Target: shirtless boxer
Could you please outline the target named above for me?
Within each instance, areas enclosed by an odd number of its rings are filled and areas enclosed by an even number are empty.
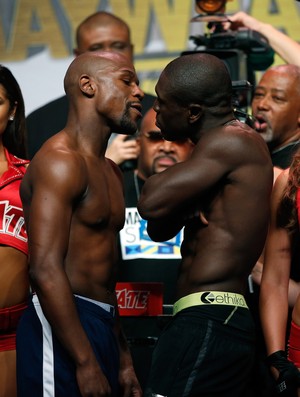
[[[156,86],[157,98],[153,109],[157,112],[157,125],[166,139],[171,141],[189,137],[196,145],[189,159],[147,179],[143,188],[138,208],[142,217],[148,221],[148,233],[153,240],[160,241],[170,239],[185,225],[184,238],[181,248],[182,259],[177,280],[177,300],[174,305],[174,317],[162,334],[154,351],[146,396],[164,396],[173,397],[218,395],[224,397],[250,396],[253,366],[255,358],[255,334],[253,321],[243,296],[247,287],[247,279],[263,248],[268,226],[269,198],[272,187],[273,170],[267,146],[261,137],[249,127],[234,118],[231,103],[231,80],[226,67],[222,61],[212,55],[195,53],[177,58],[166,66]]]
[[[32,303],[22,318],[17,336],[17,360],[18,396],[40,396],[45,395],[58,397],[75,396],[141,396],[141,391],[133,369],[130,353],[118,323],[117,307],[115,294],[116,252],[117,235],[124,222],[124,204],[121,174],[116,164],[104,157],[111,131],[132,134],[137,130],[137,122],[141,115],[141,102],[143,94],[139,87],[135,70],[131,62],[121,54],[105,52],[94,52],[81,55],[75,58],[68,69],[64,81],[65,90],[71,104],[65,128],[47,141],[35,156],[21,187],[21,193],[28,235],[30,262],[30,275],[34,293]]]

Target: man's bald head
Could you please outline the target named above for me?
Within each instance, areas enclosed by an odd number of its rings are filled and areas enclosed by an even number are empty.
[[[132,62],[133,58],[133,46],[131,42],[129,25],[120,18],[108,12],[99,11],[87,17],[78,27],[76,31],[76,40],[77,48],[73,50],[76,56],[88,51],[110,51],[125,54]]]
[[[104,125],[116,133],[120,133],[131,134],[137,131],[137,122],[141,116],[141,101],[144,95],[142,90],[140,89],[138,79],[134,67],[127,57],[122,54],[111,52],[102,52],[88,52],[76,57],[70,65],[66,73],[64,81],[65,91],[69,100],[69,115],[68,120],[72,120],[74,124],[79,120],[89,120],[91,123],[92,118],[98,118],[100,124]]]
[[[282,64],[280,65],[273,66],[269,68],[268,68],[266,72],[263,75],[260,81],[262,81],[267,78],[273,73],[277,73],[278,77],[279,76],[287,77],[290,82],[290,85],[293,86],[294,91],[299,95],[300,95],[300,67],[296,65],[292,64]]]
[[[125,21],[113,14],[103,11],[99,11],[89,16],[84,20],[80,24],[77,28],[76,33],[76,40],[77,46],[80,46],[80,42],[82,38],[82,34],[84,30],[89,29],[95,29],[100,26],[105,27],[115,25],[120,27],[127,32],[127,39],[130,44],[130,31],[129,27]]]
[[[70,99],[75,90],[79,89],[79,81],[81,77],[85,75],[94,78],[103,72],[108,69],[112,70],[116,70],[126,66],[133,70],[135,69],[132,64],[127,57],[122,54],[111,52],[89,52],[82,54],[74,59],[67,70],[64,80],[64,87],[65,91]]]
[[[165,78],[168,82],[170,93],[177,100],[181,103],[186,104],[193,102],[212,108],[216,106],[219,112],[220,106],[231,107],[232,82],[227,68],[222,60],[212,55],[204,53],[194,53],[196,54],[185,55],[177,58],[168,64],[162,73],[161,77]]]

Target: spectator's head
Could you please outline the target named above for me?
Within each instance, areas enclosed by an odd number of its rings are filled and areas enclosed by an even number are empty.
[[[160,172],[175,164],[186,160],[192,152],[194,145],[190,140],[186,139],[179,141],[174,141],[172,142],[164,140],[159,129],[155,124],[156,118],[156,112],[151,108],[142,119],[141,126],[137,139],[137,141],[140,147],[140,153],[138,159],[138,164],[137,168],[139,177],[145,180],[152,175]]]
[[[88,16],[78,27],[76,31],[76,43],[77,47],[74,51],[74,55],[77,56],[88,51],[110,51],[124,54],[129,60],[133,61],[133,46],[131,42],[129,26],[121,19],[114,15],[107,12],[102,12],[100,11]]]
[[[21,90],[18,83],[13,75],[8,68],[0,65],[0,133],[3,144],[8,150],[11,153],[22,158],[26,158],[25,141],[25,117],[24,102]]]
[[[262,76],[255,89],[252,104],[252,114],[256,119],[255,128],[262,136],[271,149],[275,149],[300,138],[300,67],[290,64],[270,67]]]

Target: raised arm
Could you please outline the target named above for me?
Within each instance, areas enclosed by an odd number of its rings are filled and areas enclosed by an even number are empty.
[[[213,160],[208,153],[201,154],[203,149],[201,144],[194,151],[191,157],[183,163],[179,163],[162,172],[148,178],[143,187],[138,205],[138,209],[142,217],[147,220],[147,228],[149,236],[155,241],[165,241],[175,236],[184,225],[187,219],[198,215],[200,220],[201,195],[220,178],[224,171],[220,163],[217,167],[217,156]],[[207,170],[209,166],[212,170],[208,177]],[[201,159],[201,163],[199,165],[199,159]]]
[[[247,160],[242,154],[246,138],[248,146],[251,140],[248,140],[247,133],[240,133],[239,129],[227,133],[217,130],[209,131],[206,136],[201,137],[201,141],[196,146],[190,158],[184,162],[179,163],[160,173],[152,176],[145,182],[138,205],[138,209],[142,217],[148,221],[148,233],[153,240],[162,241],[173,237],[188,220],[196,217],[205,225],[210,220],[206,218],[205,207],[207,203],[207,193],[234,170]]]
[[[226,23],[226,27],[231,29],[236,30],[241,27],[245,27],[249,29],[254,30],[265,36],[269,43],[269,44],[273,49],[282,59],[288,63],[293,64],[300,66],[300,44],[279,30],[274,27],[270,24],[261,21],[249,15],[242,11],[230,16],[231,25]]]

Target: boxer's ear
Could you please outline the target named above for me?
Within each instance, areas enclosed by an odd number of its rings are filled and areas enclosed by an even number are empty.
[[[93,97],[95,93],[95,85],[93,81],[87,74],[80,76],[79,83],[80,89],[84,95],[89,97]]]
[[[198,121],[201,117],[203,113],[203,109],[201,105],[199,104],[191,104],[188,106],[189,116],[189,123],[192,124]]]

